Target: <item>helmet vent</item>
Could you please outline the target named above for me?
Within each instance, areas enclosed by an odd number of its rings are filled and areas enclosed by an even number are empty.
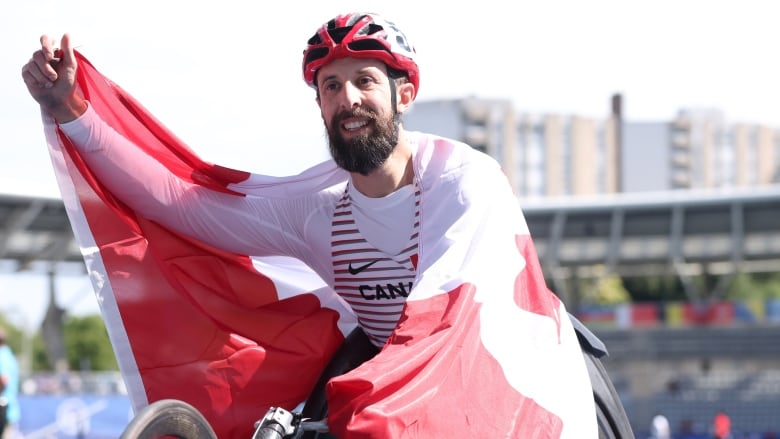
[[[380,43],[379,41],[371,39],[364,40],[357,40],[352,42],[348,44],[349,49],[353,51],[369,51],[378,50],[385,51],[390,53],[387,47]]]
[[[370,35],[384,30],[384,27],[380,25],[373,23],[369,23],[369,25],[361,30],[360,34]]]
[[[323,57],[327,56],[330,50],[326,46],[321,48],[316,48],[311,50],[306,54],[305,63],[307,64]]]
[[[329,34],[336,44],[340,44],[352,28],[345,27],[338,28],[332,29],[328,31]]]
[[[319,35],[320,34],[316,34],[310,38],[307,42],[307,43],[309,46],[322,44],[323,41],[322,40]]]

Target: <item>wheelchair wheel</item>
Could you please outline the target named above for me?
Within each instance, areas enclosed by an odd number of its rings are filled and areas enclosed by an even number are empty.
[[[599,439],[635,439],[627,416],[617,393],[600,359],[584,349],[583,353],[589,374],[595,402],[599,434]]]
[[[617,392],[600,359],[609,355],[604,343],[581,322],[575,316],[568,314],[575,330],[587,368],[593,393],[596,411],[599,435],[599,439],[635,439],[634,435],[627,415]]]
[[[192,406],[184,401],[172,399],[165,399],[154,402],[143,409],[130,421],[119,439],[155,439],[168,437],[182,439],[217,439],[215,432],[202,414]]]

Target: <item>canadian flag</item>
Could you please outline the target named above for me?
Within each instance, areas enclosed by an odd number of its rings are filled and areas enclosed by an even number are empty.
[[[451,195],[435,176],[435,165],[422,178],[418,275],[397,328],[379,354],[353,371],[331,380],[327,388],[330,430],[340,438],[438,438],[458,436],[532,438],[597,438],[595,409],[586,367],[564,306],[547,287],[519,205],[509,189],[485,200],[487,209],[451,213],[444,201]],[[62,197],[82,252],[134,408],[138,410],[154,401],[171,397],[189,402],[204,414],[220,438],[251,438],[254,424],[271,405],[292,409],[305,401],[325,364],[357,321],[322,280],[300,262],[287,258],[258,258],[226,252],[148,220],[117,199],[98,182],[68,139],[48,116],[44,115],[44,128]],[[79,88],[102,119],[182,179],[238,197],[317,188],[345,178],[330,162],[291,178],[270,177],[229,169],[203,161],[126,92],[101,74],[77,52]],[[426,164],[459,159],[433,141]]]

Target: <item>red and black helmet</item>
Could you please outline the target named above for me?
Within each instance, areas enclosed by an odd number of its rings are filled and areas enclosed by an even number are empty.
[[[395,24],[374,13],[350,13],[340,15],[321,26],[314,36],[309,39],[303,54],[303,75],[306,83],[316,89],[315,79],[317,71],[324,65],[334,60],[347,57],[380,59],[389,67],[405,73],[417,91],[419,87],[419,69],[415,59],[415,49]]]

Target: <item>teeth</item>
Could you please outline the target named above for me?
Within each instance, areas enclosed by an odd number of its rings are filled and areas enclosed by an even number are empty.
[[[359,121],[357,122],[353,122],[345,123],[344,126],[346,129],[351,130],[357,129],[362,127],[368,124],[368,122],[366,121]]]

